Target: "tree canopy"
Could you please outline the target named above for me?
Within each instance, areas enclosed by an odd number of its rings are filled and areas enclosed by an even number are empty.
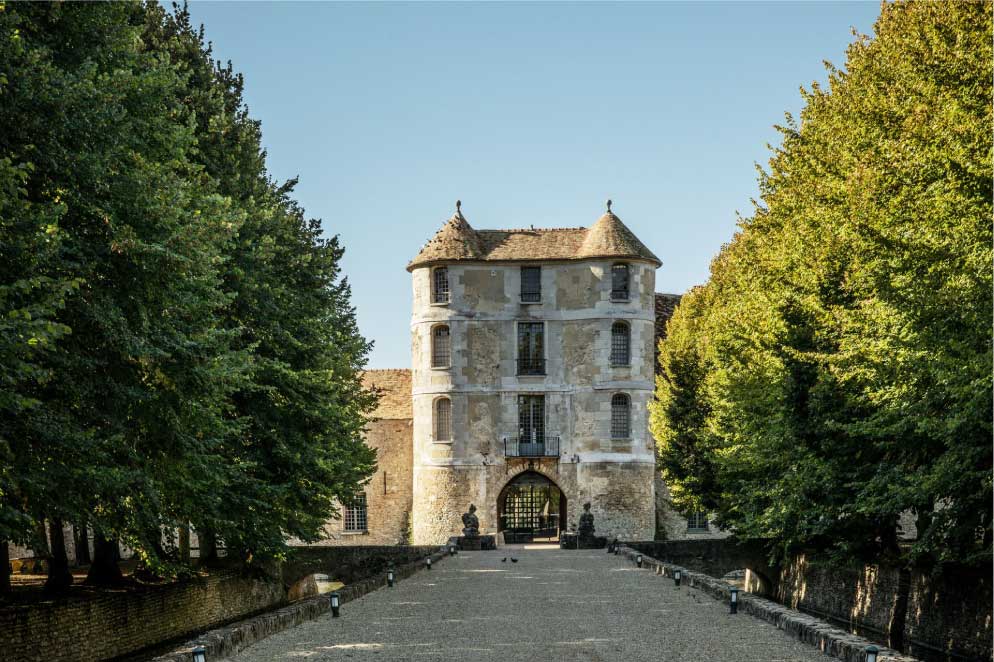
[[[889,554],[922,562],[977,562],[991,558],[992,380],[992,35],[990,2],[902,2],[882,5],[874,36],[859,36],[849,48],[844,70],[828,66],[828,84],[803,91],[805,104],[798,122],[788,116],[766,170],[760,172],[761,200],[713,262],[709,282],[684,296],[661,346],[661,368],[651,418],[663,472],[680,507],[712,509],[719,524],[745,537],[773,540],[779,554],[804,547],[849,560]],[[904,513],[915,517],[918,540],[907,550],[898,546],[898,520]]]
[[[359,334],[337,237],[323,238],[319,221],[308,218],[292,197],[294,182],[273,182],[266,169],[260,126],[249,115],[242,97],[242,78],[218,61],[183,7],[170,12],[151,2],[99,4],[0,4],[0,500],[0,539],[39,546],[39,525],[46,520],[85,522],[103,540],[118,540],[133,548],[148,567],[160,571],[178,563],[172,533],[188,525],[241,556],[280,554],[288,537],[315,540],[338,500],[352,496],[372,471],[376,457],[360,436],[375,399],[359,381],[371,345]]]

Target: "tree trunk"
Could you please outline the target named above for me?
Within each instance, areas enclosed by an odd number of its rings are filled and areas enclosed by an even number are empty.
[[[123,576],[118,564],[120,556],[117,541],[106,538],[100,531],[95,531],[94,538],[94,557],[86,580],[86,584],[97,585],[114,585],[123,582]]]
[[[200,564],[205,565],[214,563],[218,560],[216,538],[214,531],[210,530],[198,530],[198,534],[200,555]]]
[[[8,541],[4,540],[0,540],[0,564],[3,564],[0,568],[0,595],[7,595],[11,592],[10,569],[10,565]]]
[[[184,525],[179,527],[178,538],[178,543],[179,559],[182,563],[189,564],[190,562],[190,529],[189,525]]]
[[[44,586],[45,593],[57,593],[64,592],[73,583],[73,578],[69,568],[63,528],[63,520],[59,518],[49,518],[50,547],[48,576]]]
[[[76,556],[76,563],[81,566],[91,564],[91,559],[89,549],[89,542],[86,522],[82,521],[74,525],[74,533]]]

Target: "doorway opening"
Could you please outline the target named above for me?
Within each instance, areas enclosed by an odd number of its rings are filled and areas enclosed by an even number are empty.
[[[552,480],[534,471],[527,471],[512,479],[501,492],[498,498],[498,520],[506,543],[558,542],[562,523],[566,521],[566,497]]]

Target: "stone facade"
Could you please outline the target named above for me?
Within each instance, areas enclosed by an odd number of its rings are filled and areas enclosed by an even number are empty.
[[[630,540],[724,535],[718,531],[688,530],[686,517],[674,513],[655,466],[655,445],[648,428],[648,405],[653,395],[657,345],[680,296],[655,293],[655,272],[660,262],[610,210],[589,228],[474,230],[458,210],[409,265],[412,284],[411,369],[369,371],[366,382],[383,390],[383,399],[367,432],[367,442],[378,451],[378,471],[366,487],[368,527],[360,533],[346,531],[344,518],[328,522],[326,544],[389,544],[408,540],[417,544],[439,544],[461,532],[461,516],[471,502],[477,505],[482,534],[499,534],[502,493],[511,481],[525,473],[544,477],[562,493],[558,525],[563,531],[576,526],[583,502],[591,502],[598,535]],[[521,435],[521,396],[542,396],[542,431],[555,452],[522,455],[507,451]],[[521,375],[520,325],[541,323],[541,370]],[[629,407],[627,434],[612,433],[612,398],[626,396]],[[612,361],[612,328],[620,322],[626,331],[629,347],[627,361]],[[538,295],[523,301],[522,267],[539,268]],[[436,440],[436,408],[440,399],[447,400],[450,434]],[[627,266],[627,296],[616,296],[613,269],[620,264]],[[433,335],[441,329],[447,335],[445,359],[433,360]],[[445,268],[446,296],[438,300],[435,279],[438,268]]]

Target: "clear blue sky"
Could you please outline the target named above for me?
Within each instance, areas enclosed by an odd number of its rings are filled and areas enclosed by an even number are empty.
[[[710,260],[734,232],[737,212],[748,215],[757,192],[755,163],[765,164],[784,112],[801,110],[800,87],[826,79],[823,59],[842,66],[852,27],[869,34],[880,7],[877,2],[550,4],[362,3],[358,4],[193,2],[193,20],[204,23],[218,59],[230,59],[246,79],[245,95],[252,115],[261,121],[270,170],[277,179],[301,176],[296,195],[310,215],[322,219],[326,233],[339,234],[347,250],[344,262],[363,334],[375,341],[370,368],[409,367],[410,277],[404,267],[462,200],[466,217],[475,228],[586,226],[598,219],[610,197],[615,211],[664,262],[657,274],[657,291],[680,293],[707,279]]]

